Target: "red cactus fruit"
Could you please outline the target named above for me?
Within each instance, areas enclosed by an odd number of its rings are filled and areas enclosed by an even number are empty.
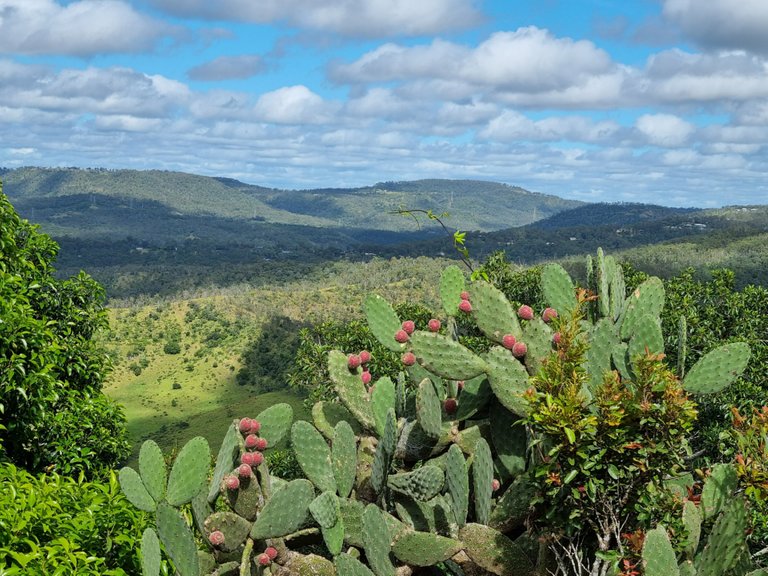
[[[403,354],[401,358],[402,362],[405,366],[413,366],[416,362],[416,357],[414,353],[412,352],[407,352]]]
[[[553,334],[552,340],[555,345],[559,345],[562,337],[560,332],[557,332]]]
[[[256,450],[261,451],[265,450],[268,446],[268,442],[266,438],[258,437],[255,446]]]
[[[454,414],[457,410],[458,405],[456,398],[448,398],[444,400],[444,409],[447,414]]]
[[[502,341],[502,345],[507,349],[511,350],[515,344],[516,342],[516,338],[511,334],[506,334],[505,336],[504,334]]]
[[[252,434],[258,434],[261,428],[261,423],[255,419],[251,419],[251,423],[250,432]]]
[[[278,553],[275,547],[270,546],[265,549],[264,553],[272,560],[273,560],[277,557]]]
[[[519,307],[517,312],[519,317],[524,320],[532,320],[534,316],[533,310],[529,305],[523,305]]]
[[[361,350],[359,354],[360,361],[362,365],[366,365],[371,360],[371,356],[370,352],[366,350]]]
[[[361,373],[361,379],[363,383],[363,384],[368,385],[371,381],[372,377],[370,372],[366,370]]]
[[[469,313],[472,311],[472,307],[471,303],[467,300],[461,300],[460,304],[459,305],[459,310],[465,313]]]
[[[251,449],[255,448],[258,442],[259,438],[254,434],[249,434],[245,439],[244,443],[246,448]]]
[[[257,559],[258,563],[262,566],[267,566],[271,564],[272,560],[266,552],[261,554],[257,557]]]
[[[433,332],[437,332],[441,329],[441,324],[440,320],[434,318],[429,320],[428,325],[429,330]]]
[[[494,478],[491,483],[492,491],[497,491],[500,487],[500,482],[498,479]]]
[[[222,531],[217,530],[210,533],[208,537],[209,541],[213,546],[218,547],[223,545],[225,541],[225,537]]]
[[[512,349],[512,353],[516,358],[520,358],[524,357],[527,353],[527,347],[525,343],[519,341],[515,343]]]
[[[542,313],[542,320],[547,323],[551,322],[554,319],[558,317],[557,311],[553,308],[547,306]]]
[[[240,483],[239,478],[233,475],[229,475],[225,477],[224,482],[225,485],[228,490],[235,490],[239,489]]]
[[[238,468],[238,475],[242,478],[250,478],[252,474],[252,469],[250,465],[246,464],[241,464]]]
[[[258,466],[262,464],[264,460],[264,455],[260,452],[254,452],[253,454],[252,452],[253,458],[253,466]]]
[[[460,296],[461,300],[467,301],[470,299],[470,295],[469,292],[465,291],[460,292]]]
[[[240,432],[244,434],[250,433],[249,432],[251,428],[251,424],[252,420],[248,417],[244,417],[239,421],[239,425],[238,427]]]
[[[255,453],[251,452],[244,452],[241,456],[240,460],[242,464],[250,466],[254,465],[254,459]]]
[[[359,356],[354,354],[350,354],[348,357],[348,368],[351,370],[355,370],[360,366],[361,362],[361,360]]]
[[[405,343],[409,340],[409,336],[408,332],[403,329],[402,329],[400,330],[399,330],[395,333],[394,338],[397,342],[401,343]]]
[[[413,334],[415,330],[415,325],[414,321],[411,320],[407,320],[402,323],[402,329],[409,335]]]

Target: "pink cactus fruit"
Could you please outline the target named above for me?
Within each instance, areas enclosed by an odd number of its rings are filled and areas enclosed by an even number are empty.
[[[516,358],[520,358],[524,357],[527,353],[527,347],[525,343],[519,341],[515,343],[512,349],[512,353]]]
[[[365,365],[369,363],[371,359],[371,354],[368,350],[363,350],[359,352],[359,356],[361,364],[361,365]]]
[[[428,325],[428,329],[432,332],[437,332],[441,329],[441,324],[440,320],[434,318],[429,320]]]
[[[454,414],[457,410],[458,405],[456,398],[447,398],[444,402],[444,409],[447,414]]]
[[[240,432],[244,434],[248,434],[250,432],[251,426],[251,419],[246,417],[243,417],[239,422],[239,423],[238,427]]]
[[[361,361],[360,356],[354,354],[350,354],[348,357],[348,368],[351,370],[355,370],[361,365]]]
[[[361,379],[363,383],[363,384],[368,385],[371,381],[372,377],[370,372],[366,370],[361,373]]]
[[[240,481],[238,477],[234,475],[229,475],[225,477],[224,482],[225,485],[228,490],[235,490],[239,489]]]
[[[252,469],[250,465],[243,463],[238,468],[238,475],[242,478],[250,478],[252,474]]]
[[[402,362],[405,366],[413,366],[416,362],[416,357],[414,353],[409,351],[404,353],[401,358]]]
[[[557,311],[553,308],[547,306],[542,313],[542,320],[547,323],[551,322],[554,319],[558,317]]]
[[[252,419],[251,420],[250,434],[258,434],[261,428],[261,424],[258,420]]]
[[[255,448],[258,442],[259,438],[254,434],[249,434],[245,439],[244,443],[246,448],[251,449]]]
[[[257,556],[257,562],[262,566],[267,566],[271,564],[272,560],[266,552],[261,554]]]
[[[415,325],[414,321],[411,320],[407,320],[402,323],[402,329],[409,335],[413,334],[415,330]]]
[[[491,483],[492,491],[497,491],[500,487],[500,482],[498,479],[494,478]]]
[[[255,446],[256,450],[260,451],[264,451],[268,446],[268,442],[266,438],[260,437],[258,437]]]
[[[562,336],[560,332],[557,332],[553,334],[552,340],[555,345],[559,345],[561,341],[562,337]]]
[[[399,330],[395,333],[394,338],[398,343],[404,343],[408,341],[409,339],[409,335],[407,331],[403,329],[402,329],[400,330]]]
[[[462,291],[460,294],[460,299],[465,301],[469,301],[470,297],[470,296],[469,292],[465,291]]]
[[[210,533],[208,537],[210,543],[215,547],[219,547],[223,545],[225,541],[225,537],[222,531],[217,530]]]
[[[472,310],[472,306],[469,300],[464,300],[462,299],[459,305],[459,310],[462,312],[466,313],[470,313]]]
[[[533,310],[529,305],[523,305],[519,307],[517,312],[519,317],[524,320],[532,320],[534,316]]]
[[[271,559],[269,560],[274,560],[277,556],[278,554],[277,549],[271,546],[266,548],[264,553]]]
[[[503,336],[502,343],[503,347],[510,350],[512,349],[516,342],[516,338],[511,334],[507,334]]]
[[[254,452],[253,454],[252,452],[253,458],[253,466],[258,466],[262,464],[264,460],[264,455],[260,452]]]
[[[244,452],[241,456],[240,460],[243,465],[253,466],[255,461],[254,459],[255,455],[255,453],[251,452]]]

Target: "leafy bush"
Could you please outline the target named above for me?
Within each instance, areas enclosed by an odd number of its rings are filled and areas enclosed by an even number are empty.
[[[86,576],[108,575],[115,576],[141,574],[136,552],[140,545],[142,533],[147,524],[147,516],[133,507],[122,494],[114,473],[110,474],[106,482],[87,482],[82,475],[77,479],[54,474],[37,477],[10,464],[2,464],[0,468],[0,572],[6,575],[36,575],[59,574]]]

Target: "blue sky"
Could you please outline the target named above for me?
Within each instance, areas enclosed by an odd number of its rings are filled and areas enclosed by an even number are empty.
[[[633,201],[701,207],[768,202],[768,1],[762,0],[333,0],[0,0],[0,166],[70,166],[175,170],[237,178],[250,183],[285,188],[356,186],[382,181],[427,178],[468,178],[499,181],[540,192],[589,201]]]

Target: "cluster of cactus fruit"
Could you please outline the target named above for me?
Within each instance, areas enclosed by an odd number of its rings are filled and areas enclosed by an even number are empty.
[[[527,305],[516,309],[499,290],[482,280],[468,284],[459,267],[448,267],[441,277],[440,292],[445,320],[434,318],[421,330],[410,320],[402,321],[383,298],[371,294],[363,304],[371,332],[386,348],[401,355],[403,370],[398,378],[374,378],[367,368],[371,354],[334,351],[328,355],[329,373],[339,402],[319,402],[312,408],[312,422],[294,421],[288,405],[272,406],[253,421],[246,419],[232,423],[219,451],[212,479],[207,479],[209,452],[206,441],[195,438],[180,451],[168,478],[160,451],[151,441],[142,447],[138,473],[126,467],[119,475],[123,490],[136,507],[156,513],[157,532],[148,528],[141,547],[145,575],[159,574],[160,540],[180,576],[239,574],[372,576],[405,576],[438,563],[448,574],[522,576],[548,573],[546,545],[524,529],[536,487],[525,472],[530,465],[527,430],[518,424],[528,408],[525,396],[533,377],[559,345],[560,336],[552,324],[581,305],[573,281],[560,265],[547,265],[542,272],[542,287],[549,306],[538,315]],[[583,333],[589,345],[584,368],[590,376],[582,392],[587,401],[606,372],[614,371],[630,382],[637,356],[664,352],[659,316],[664,302],[663,285],[652,277],[626,297],[620,266],[600,252],[588,262],[589,286],[596,296],[583,321]],[[708,575],[711,555],[725,553],[743,563],[742,504],[730,504],[719,488],[704,489],[721,504],[706,511],[706,518],[719,518],[699,561],[691,560],[699,545],[694,511],[686,505],[691,555],[680,564],[662,527],[650,532],[642,554],[648,576],[686,574]],[[710,393],[724,388],[744,370],[750,353],[745,344],[724,345],[703,357],[686,375],[682,385],[691,393]],[[291,442],[305,479],[286,482],[270,474],[260,451],[277,444],[290,427]],[[488,351],[477,355],[457,340],[456,316],[469,315],[490,344]],[[208,542],[208,550],[197,552],[192,531],[178,508],[190,502],[195,526]],[[323,542],[324,556],[301,552],[306,542]],[[737,568],[729,562],[723,574]],[[674,562],[676,571],[662,572]]]

